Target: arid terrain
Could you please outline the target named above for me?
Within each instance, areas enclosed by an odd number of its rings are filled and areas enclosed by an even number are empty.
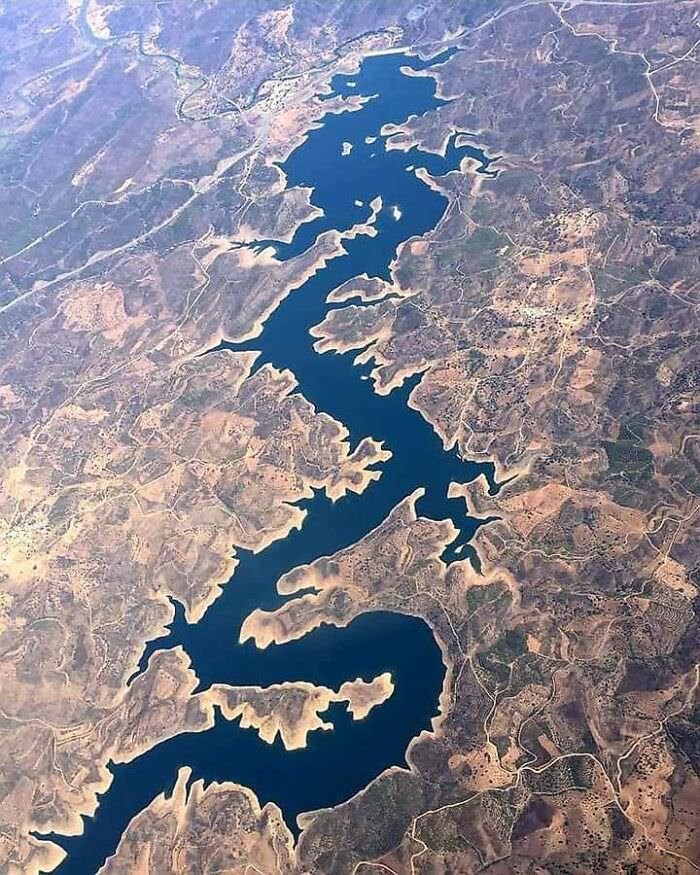
[[[287,240],[317,213],[307,189],[288,188],[278,166],[325,112],[353,108],[352,99],[326,98],[333,74],[352,71],[371,52],[458,50],[430,71],[446,104],[387,130],[391,149],[441,152],[455,133],[499,159],[493,179],[476,173],[472,160],[442,178],[419,175],[449,201],[436,229],[399,247],[389,281],[362,276],[331,293],[336,306],[312,331],[319,357],[355,349],[381,394],[420,374],[409,403],[463,458],[493,462],[501,488],[496,494],[482,478],[450,488],[469,514],[483,519],[468,556],[448,564],[442,554],[456,535],[452,522],[421,517],[414,492],[363,539],[280,578],[281,608],[251,612],[240,635],[263,649],[378,610],[418,615],[431,626],[446,666],[439,718],[409,746],[406,768],[390,768],[341,806],[300,816],[298,841],[277,806],[230,782],[205,784],[187,768],[132,821],[102,872],[411,875],[612,873],[686,875],[700,869],[700,631],[697,623],[700,556],[700,3],[695,0],[476,0],[289,2],[38,0],[24,4],[0,3],[2,75],[0,82],[0,438],[4,462],[0,480],[0,873],[50,872],[64,852],[37,833],[76,834],[110,783],[109,763],[129,762],[172,735],[206,730],[218,714],[290,749],[304,747],[333,702],[361,721],[395,692],[390,672],[328,688],[298,678],[269,687],[215,685],[203,691],[184,649],[157,651],[132,683],[143,649],[173,619],[172,597],[195,623],[236,578],[237,550],[260,552],[305,523],[302,502],[321,490],[333,501],[364,492],[391,462],[391,450],[368,432],[352,447],[345,424],[312,405],[292,372],[255,364],[256,352],[209,350],[223,340],[255,338],[279,303],[341,252],[345,238],[376,233],[370,224],[320,234],[307,251],[285,261],[254,241]]]

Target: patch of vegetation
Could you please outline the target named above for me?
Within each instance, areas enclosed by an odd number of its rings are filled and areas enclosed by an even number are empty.
[[[485,227],[481,227],[476,229],[470,237],[464,242],[464,247],[467,252],[476,252],[480,253],[500,248],[508,242],[506,237],[500,234],[492,228]]]
[[[497,216],[497,212],[485,198],[475,200],[470,209],[471,218],[479,225],[493,224]]]
[[[492,648],[491,653],[495,654],[502,661],[506,663],[510,663],[520,656],[527,652],[526,638],[522,631],[518,630],[509,630],[499,640],[496,645]]]
[[[620,440],[631,441],[642,445],[648,438],[650,421],[644,416],[639,414],[632,417],[623,424],[620,431]]]
[[[653,454],[636,440],[620,439],[616,441],[602,441],[608,460],[608,477],[622,475],[632,483],[638,486],[648,482],[652,478],[654,471]],[[624,427],[623,433],[632,434]]]
[[[475,372],[483,367],[484,362],[486,361],[486,355],[477,349],[470,349],[468,356],[468,360],[473,372]]]
[[[481,607],[494,599],[496,595],[494,586],[491,585],[487,586],[473,586],[468,589],[466,595],[466,600],[468,612],[470,614],[474,613]]]

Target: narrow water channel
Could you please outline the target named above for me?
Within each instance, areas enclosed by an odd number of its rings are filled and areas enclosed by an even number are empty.
[[[431,426],[406,404],[415,379],[386,397],[374,393],[365,368],[353,366],[353,355],[316,354],[308,330],[326,316],[328,293],[346,280],[365,273],[386,278],[399,243],[436,227],[448,203],[415,176],[414,168],[423,167],[435,176],[457,169],[465,154],[480,160],[480,172],[489,173],[489,159],[475,147],[456,147],[453,138],[444,157],[419,151],[386,150],[381,127],[439,107],[432,77],[403,74],[401,67],[424,68],[427,63],[401,54],[366,58],[358,74],[333,78],[334,94],[373,96],[359,111],[329,114],[282,166],[289,184],[313,187],[312,200],[324,214],[300,227],[290,244],[274,243],[279,258],[295,258],[329,227],[344,230],[370,217],[369,203],[379,195],[385,204],[376,221],[377,237],[361,236],[345,242],[345,252],[290,295],[266,322],[261,336],[245,344],[222,343],[212,354],[227,355],[226,349],[259,349],[256,368],[269,361],[296,374],[301,392],[320,410],[328,412],[348,427],[353,444],[368,435],[384,442],[394,456],[381,466],[382,476],[360,496],[350,495],[333,504],[320,493],[302,504],[310,511],[303,527],[256,556],[244,551],[232,580],[199,624],[188,625],[179,606],[168,636],[149,644],[140,663],[143,669],[154,650],[182,645],[191,658],[203,689],[214,683],[266,685],[285,680],[304,680],[333,687],[358,676],[368,679],[391,670],[396,686],[393,696],[361,722],[353,722],[341,707],[331,706],[332,732],[311,734],[307,749],[287,753],[279,741],[268,746],[253,732],[221,719],[206,733],[184,734],[168,740],[130,764],[113,767],[114,779],[94,818],[86,818],[84,835],[72,838],[51,836],[69,851],[59,873],[93,873],[114,850],[127,823],[160,792],[172,788],[179,766],[191,765],[195,779],[236,781],[254,789],[261,802],[276,801],[293,829],[297,813],[339,803],[354,794],[389,765],[404,764],[407,745],[436,715],[445,670],[431,630],[422,620],[379,611],[358,618],[346,629],[320,628],[299,641],[259,652],[252,644],[237,645],[241,623],[254,608],[272,609],[282,603],[274,584],[284,572],[353,543],[379,524],[396,504],[421,485],[428,491],[418,505],[420,513],[436,519],[451,518],[461,533],[444,555],[449,562],[472,536],[477,522],[465,516],[463,502],[446,498],[449,481],[467,482],[483,471],[492,482],[493,468],[462,461],[455,452],[446,452]],[[350,153],[343,155],[343,142],[353,144]]]

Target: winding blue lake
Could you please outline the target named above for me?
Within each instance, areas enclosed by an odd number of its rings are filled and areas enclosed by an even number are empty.
[[[413,150],[386,152],[381,127],[440,106],[432,77],[404,75],[402,66],[422,70],[429,62],[394,54],[366,58],[358,74],[333,78],[333,94],[373,96],[359,111],[328,115],[282,165],[290,186],[309,186],[323,215],[299,228],[290,244],[274,243],[279,258],[294,258],[328,228],[344,230],[370,217],[369,202],[380,194],[385,207],[376,219],[377,237],[362,236],[344,243],[345,252],[287,298],[266,322],[261,336],[244,344],[223,343],[209,354],[226,355],[228,349],[259,349],[256,368],[267,362],[294,371],[302,393],[316,406],[348,426],[353,444],[368,435],[384,442],[394,456],[381,466],[382,476],[360,496],[351,495],[333,504],[321,494],[301,504],[310,510],[303,527],[256,556],[242,551],[234,577],[200,623],[188,625],[179,606],[169,635],[148,645],[141,661],[141,671],[154,650],[182,645],[192,659],[202,689],[214,683],[266,685],[285,680],[304,680],[333,687],[361,675],[366,681],[389,669],[396,685],[394,695],[362,721],[354,723],[341,706],[331,706],[332,732],[310,734],[308,748],[295,752],[261,742],[256,733],[219,718],[207,733],[183,734],[161,744],[131,764],[113,767],[114,779],[94,818],[86,818],[84,835],[73,838],[51,836],[69,851],[60,873],[94,873],[113,851],[130,819],[162,791],[171,789],[179,766],[191,765],[194,778],[236,781],[252,788],[263,803],[271,800],[280,805],[291,828],[299,812],[336,804],[352,796],[386,767],[405,764],[405,749],[436,713],[445,670],[433,633],[421,619],[380,612],[364,615],[342,630],[324,626],[296,642],[259,652],[252,644],[237,645],[241,623],[254,608],[272,609],[282,603],[274,584],[284,572],[353,543],[381,522],[397,503],[421,485],[428,491],[417,507],[424,516],[451,519],[460,533],[443,558],[451,562],[472,537],[478,522],[465,515],[463,501],[446,499],[449,481],[465,482],[484,472],[494,488],[492,467],[475,465],[443,450],[441,441],[422,417],[406,405],[415,378],[388,396],[375,395],[366,376],[369,369],[353,366],[352,355],[316,354],[308,330],[326,316],[328,292],[361,273],[387,278],[398,244],[435,227],[447,206],[447,200],[420,181],[409,168],[423,167],[435,176],[458,168],[465,154],[480,160],[480,171],[488,174],[490,161],[479,149],[450,142],[444,157]],[[342,142],[354,144],[350,154],[342,155]],[[389,208],[396,203],[402,213],[397,220]]]

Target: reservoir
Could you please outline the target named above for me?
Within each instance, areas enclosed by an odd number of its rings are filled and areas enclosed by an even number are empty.
[[[241,550],[234,577],[198,624],[188,625],[179,606],[168,636],[148,644],[141,661],[141,670],[155,650],[182,645],[191,658],[202,690],[214,683],[264,686],[275,682],[303,680],[336,688],[344,681],[391,671],[395,685],[394,695],[357,723],[338,705],[329,709],[334,731],[311,733],[307,749],[287,753],[279,740],[268,746],[252,731],[220,718],[209,732],[181,735],[162,743],[130,764],[113,766],[114,783],[102,797],[95,818],[86,818],[84,835],[71,838],[51,836],[69,852],[59,873],[94,873],[115,849],[128,822],[160,792],[171,791],[179,766],[192,766],[194,779],[233,781],[252,787],[262,803],[277,802],[293,830],[297,813],[343,802],[390,765],[404,765],[407,745],[436,716],[445,670],[437,644],[428,626],[417,618],[382,612],[363,615],[344,630],[324,626],[298,641],[260,651],[251,644],[237,644],[241,623],[254,608],[273,609],[283,601],[274,588],[279,577],[290,569],[354,543],[382,522],[395,505],[420,486],[427,490],[417,507],[422,516],[452,520],[460,533],[443,557],[450,562],[473,535],[478,522],[466,516],[463,501],[446,499],[450,481],[465,482],[484,472],[495,490],[492,467],[463,461],[455,452],[446,452],[432,427],[406,403],[417,377],[387,396],[377,395],[366,377],[370,367],[353,366],[353,354],[316,354],[309,331],[328,313],[327,294],[346,280],[364,274],[390,279],[390,265],[400,244],[437,226],[448,201],[417,178],[412,169],[422,167],[435,176],[457,169],[465,155],[480,161],[480,172],[488,174],[490,161],[479,149],[449,143],[444,156],[414,150],[386,150],[381,128],[438,107],[433,77],[414,74],[446,56],[427,62],[407,55],[391,54],[366,58],[359,73],[333,78],[333,94],[372,97],[360,110],[327,115],[282,166],[289,185],[313,188],[312,200],[324,213],[299,228],[290,244],[262,240],[260,245],[274,245],[278,259],[295,258],[328,228],[346,230],[370,217],[369,202],[381,195],[384,207],[376,218],[377,236],[361,235],[344,243],[345,252],[287,297],[268,319],[260,336],[242,345],[224,341],[210,354],[227,355],[230,348],[259,350],[256,368],[267,362],[295,373],[300,391],[316,406],[347,426],[353,445],[367,435],[384,442],[393,457],[381,466],[382,476],[359,496],[351,494],[333,504],[320,493],[301,504],[309,511],[303,527],[256,556]]]

